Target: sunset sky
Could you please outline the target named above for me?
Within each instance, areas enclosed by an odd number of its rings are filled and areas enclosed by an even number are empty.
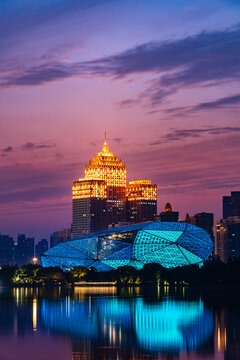
[[[24,233],[38,240],[71,225],[71,190],[72,182],[83,176],[85,164],[101,149],[106,131],[109,147],[127,166],[127,180],[149,179],[158,184],[158,207],[160,212],[168,200],[172,204],[173,210],[180,211],[181,219],[188,212],[192,215],[196,212],[214,212],[216,218],[221,217],[221,197],[240,188],[240,1],[232,0],[125,1],[101,0],[8,0],[0,3],[0,180],[0,233],[14,235]]]

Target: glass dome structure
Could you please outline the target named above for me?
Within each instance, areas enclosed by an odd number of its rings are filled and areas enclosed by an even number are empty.
[[[76,266],[93,267],[100,271],[106,271],[127,265],[133,266],[137,269],[141,269],[146,263],[158,263],[166,268],[170,268],[194,264],[200,264],[207,259],[213,250],[213,243],[207,232],[203,229],[187,223],[173,222],[147,222],[128,226],[99,231],[61,243],[50,249],[42,255],[41,259],[43,267],[57,266],[65,270],[70,269]]]

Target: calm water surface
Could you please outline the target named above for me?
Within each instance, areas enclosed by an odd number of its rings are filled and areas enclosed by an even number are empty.
[[[81,287],[70,290],[55,288],[51,290],[43,289],[0,287],[0,360],[35,360],[46,359],[68,360],[93,359],[160,359],[221,360],[225,359],[234,360],[240,360],[240,296],[233,292],[231,294],[222,292],[209,295],[192,293],[187,289],[172,290],[156,288],[142,289],[138,288],[118,289],[110,287]]]

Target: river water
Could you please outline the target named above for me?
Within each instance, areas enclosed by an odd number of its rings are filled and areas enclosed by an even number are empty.
[[[221,360],[225,359],[234,360],[240,360],[240,296],[233,291],[223,291],[193,292],[186,288],[176,289],[151,287],[147,288],[132,288],[118,289],[114,287],[77,287],[73,289],[16,288],[0,287],[0,360],[52,360],[113,359],[160,359]]]

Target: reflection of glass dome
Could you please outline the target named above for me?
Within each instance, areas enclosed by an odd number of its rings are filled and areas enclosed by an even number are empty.
[[[205,310],[202,302],[177,302],[172,300],[168,300],[158,304],[145,304],[141,298],[137,300],[135,310],[135,327],[138,340],[142,347],[148,350],[169,351],[192,350],[196,348],[210,336],[213,329],[213,321],[210,312]]]
[[[98,333],[97,324],[97,314],[95,311],[92,315],[88,320],[89,312],[89,304],[86,302],[74,302],[74,300],[69,297],[67,297],[60,301],[55,301],[43,300],[42,305],[42,315],[44,322],[48,327],[55,332],[62,334],[70,334],[73,336],[78,336],[80,335],[84,337],[96,338]]]
[[[42,263],[44,267],[53,266],[58,266],[65,270],[77,266],[94,267],[100,271],[104,271],[126,265],[130,265],[140,269],[147,263],[158,263],[167,268],[201,263],[208,258],[213,249],[213,244],[211,239],[206,231],[198,227],[187,223],[167,222],[147,222],[123,227],[100,231],[59,244],[45,252],[42,257]]]
[[[121,343],[121,339],[127,339],[126,344],[122,343],[121,346],[130,346],[139,347],[147,351],[171,352],[175,353],[185,349],[191,350],[198,349],[202,344],[208,340],[212,333],[213,329],[213,320],[210,312],[205,309],[202,302],[189,302],[169,300],[165,300],[161,302],[147,303],[141,298],[124,299],[115,297],[93,297],[89,303],[89,299],[82,301],[77,301],[68,297],[56,302],[44,300],[42,308],[42,317],[46,327],[56,333],[67,334],[88,341],[100,343],[105,346]],[[109,338],[110,334],[115,335]]]

